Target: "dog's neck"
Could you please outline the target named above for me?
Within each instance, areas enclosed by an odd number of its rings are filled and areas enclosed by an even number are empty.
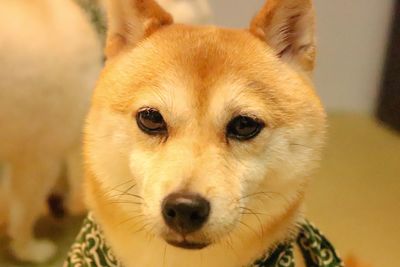
[[[116,225],[115,218],[129,218],[129,215],[125,214],[119,209],[107,202],[104,192],[98,180],[92,178],[87,180],[87,191],[89,207],[104,232],[105,238],[112,248],[116,256],[123,263],[124,267],[151,266],[182,267],[187,267],[189,263],[191,267],[198,267],[202,266],[213,267],[238,267],[248,265],[256,260],[276,245],[290,238],[294,237],[297,233],[296,223],[302,219],[302,197],[283,213],[281,217],[276,220],[274,224],[264,228],[264,238],[254,235],[249,235],[249,231],[240,230],[208,248],[198,251],[190,251],[184,250],[167,245],[165,241],[156,237],[151,237],[142,231],[137,231],[133,233],[131,228],[123,224]]]

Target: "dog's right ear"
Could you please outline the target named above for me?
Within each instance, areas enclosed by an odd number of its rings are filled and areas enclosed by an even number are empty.
[[[172,16],[164,10],[153,0],[107,0],[106,5],[108,21],[108,31],[105,52],[107,59],[112,58],[123,50],[136,45],[140,41],[147,37],[160,28],[173,23]]]

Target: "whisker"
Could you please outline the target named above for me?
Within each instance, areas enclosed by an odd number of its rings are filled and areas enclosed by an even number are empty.
[[[126,194],[122,195],[124,194],[120,194],[116,195],[108,196],[107,200],[111,201],[114,200],[121,200],[122,197],[126,197],[130,199],[136,199],[134,200],[139,201],[144,200],[144,199],[140,197],[141,198],[137,197],[134,197],[130,195]]]
[[[144,198],[139,195],[134,194],[130,193],[126,193],[123,195],[130,196],[142,199]]]
[[[293,143],[288,144],[291,146],[299,146],[310,149],[314,149],[311,147],[307,146],[303,144]]]
[[[113,201],[108,203],[113,204],[130,204],[137,205],[141,205],[144,203],[140,202],[136,202],[128,201],[120,200],[122,201]]]
[[[130,183],[131,182],[135,182],[134,180],[131,179],[127,180],[127,181],[113,187],[111,189],[107,189],[107,193],[106,191],[104,195],[108,194],[110,191],[113,191],[118,188],[122,186]]]
[[[135,198],[144,199],[141,196],[129,193],[125,193],[123,192],[118,194],[112,195],[108,195],[108,197],[109,199],[122,197],[123,196],[133,197]]]
[[[152,233],[157,226],[157,224],[153,224],[153,226],[149,229],[149,233],[150,231]]]
[[[147,226],[151,225],[152,222],[147,222],[149,223],[144,224],[140,229],[130,234],[132,234],[133,235],[141,232],[145,230]]]
[[[239,258],[239,257],[233,246],[233,242],[231,234],[229,233],[227,237],[225,244],[226,242],[226,244],[229,248],[233,254],[238,260]]]
[[[246,210],[250,212],[250,214],[254,215],[256,218],[259,224],[259,225],[261,232],[261,241],[264,236],[264,229],[260,218],[259,217],[252,209],[244,207],[239,207]]]
[[[257,192],[246,195],[238,199],[239,200],[240,200],[251,197],[262,195],[264,195],[268,197],[272,197],[268,194],[273,194],[273,192],[263,191],[259,191],[261,192]]]
[[[249,212],[244,212],[242,211],[239,213],[244,214],[250,214],[265,215],[269,215],[268,213],[264,213],[257,211],[255,211],[246,207],[244,207],[241,206],[237,208],[244,210]]]
[[[259,215],[270,215],[266,213],[254,212],[242,212],[239,214],[246,215],[256,215],[254,214]]]
[[[124,220],[116,225],[116,227],[122,226],[121,225],[129,222],[137,218],[139,218],[145,216],[144,214],[138,214],[138,215],[130,217],[129,218]]]
[[[245,226],[250,230],[257,236],[258,236],[257,232],[251,227],[245,223],[241,221],[239,221],[239,223]]]
[[[166,257],[167,245],[166,243],[164,246],[163,261],[163,266],[165,266]]]
[[[117,189],[113,190],[121,193],[121,196],[127,194],[130,190],[136,186],[136,184],[133,185],[129,187],[124,191],[116,190]]]
[[[268,191],[261,191],[257,192],[249,194],[237,199],[236,201],[239,202],[241,200],[252,197],[260,196],[264,196],[270,199],[274,198],[273,197],[272,195],[276,195],[280,197],[289,205],[290,205],[290,201],[282,194],[278,192]]]
[[[151,220],[145,216],[141,219],[137,220],[135,224],[131,226],[133,227],[131,228],[134,228],[139,225],[144,224],[148,224],[150,222],[151,224]]]

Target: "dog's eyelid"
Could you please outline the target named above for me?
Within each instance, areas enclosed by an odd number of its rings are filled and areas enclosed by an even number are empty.
[[[257,92],[259,92],[264,93],[265,91],[268,87],[265,83],[260,81],[254,80],[250,81],[247,84],[248,87],[256,91]]]
[[[226,137],[230,139],[241,141],[248,141],[253,139],[257,137],[265,127],[265,122],[261,120],[256,117],[255,118],[248,116],[244,115],[240,115],[232,118],[229,122],[226,127]]]
[[[153,136],[164,136],[168,135],[168,126],[164,119],[164,118],[160,111],[157,109],[149,107],[143,107],[138,110],[135,115],[137,125],[140,130],[148,135]]]
[[[235,118],[241,116],[250,118],[256,121],[264,124],[267,125],[266,120],[263,115],[259,114],[258,113],[254,111],[246,110],[243,108],[241,108],[231,113],[233,114],[228,117],[228,123]]]

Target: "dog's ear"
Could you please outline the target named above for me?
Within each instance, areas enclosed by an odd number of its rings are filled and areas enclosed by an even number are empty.
[[[123,50],[133,46],[162,27],[173,23],[172,16],[164,10],[153,0],[107,0],[106,5],[108,21],[108,29],[105,53],[108,59],[113,57]]]
[[[314,69],[315,57],[315,33],[314,10],[312,0],[268,0],[260,12],[254,18],[251,23],[250,32],[265,41],[269,46],[273,48],[278,57],[292,65],[305,71],[310,72]]]

